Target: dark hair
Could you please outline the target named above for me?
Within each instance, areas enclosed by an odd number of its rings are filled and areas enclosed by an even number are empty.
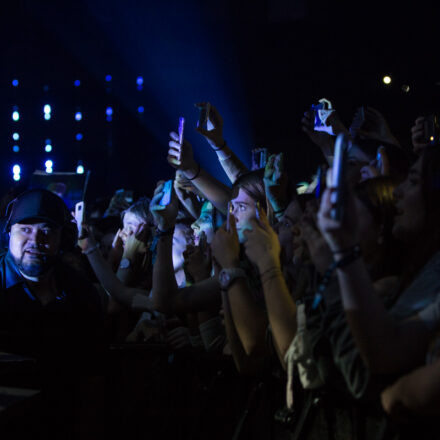
[[[394,195],[393,192],[398,183],[398,179],[388,176],[379,176],[379,177],[368,179],[356,184],[354,190],[357,197],[364,205],[372,215],[375,222],[383,227],[383,238],[381,260],[382,258],[381,266],[377,268],[382,276],[400,273],[401,268],[402,244],[395,239],[392,233],[395,211]]]
[[[153,218],[150,212],[149,207],[151,200],[146,197],[141,197],[141,198],[120,214],[122,219],[126,213],[131,213],[142,219],[146,224],[150,225],[150,226],[154,224]]]
[[[390,175],[397,178],[404,179],[408,172],[410,164],[410,154],[402,148],[393,144],[371,139],[356,139],[354,145],[358,147],[367,155],[373,159],[375,158],[379,147],[384,147],[390,163]]]
[[[427,228],[431,231],[440,230],[439,224],[440,220],[440,150],[438,146],[429,146],[424,149],[421,159],[422,161],[422,192],[425,210],[429,214],[426,219],[427,223]]]
[[[257,202],[259,202],[262,208],[266,209],[266,197],[264,183],[263,179],[264,177],[264,169],[259,169],[242,174],[238,178],[234,183],[232,187],[232,191],[231,198],[237,197],[239,189],[243,189],[245,193]]]

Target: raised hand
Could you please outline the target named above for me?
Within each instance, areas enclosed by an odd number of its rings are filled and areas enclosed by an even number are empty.
[[[384,116],[377,110],[367,106],[364,111],[364,117],[362,117],[362,110],[358,109],[355,113],[350,129],[351,137],[359,137],[362,139],[372,139],[392,144],[397,146],[401,146],[393,134]]]
[[[183,171],[186,177],[191,178],[195,175],[198,167],[197,163],[194,159],[192,146],[187,140],[183,140],[182,146],[179,142],[179,136],[176,132],[171,132],[170,135],[169,147],[167,160],[170,165],[175,168]]]
[[[314,114],[310,111],[304,112],[304,116],[301,121],[302,126],[302,130],[308,135],[312,142],[318,146],[326,157],[327,158],[333,155],[334,144],[335,140],[334,136],[322,131],[315,131],[314,126]]]
[[[199,133],[206,139],[213,149],[217,149],[224,146],[223,129],[223,120],[221,116],[217,110],[214,106],[210,105],[210,109],[207,124],[207,130],[203,127],[197,127],[196,130]],[[199,108],[204,108],[208,104],[205,102],[201,102],[194,105]]]
[[[150,210],[153,216],[155,223],[159,229],[159,230],[164,231],[174,227],[176,219],[178,212],[178,201],[174,189],[172,189],[171,200],[169,204],[165,206],[160,205],[159,202],[162,198],[164,194],[163,190],[164,188],[164,182],[159,182],[155,190],[154,195],[150,203]]]
[[[228,268],[239,267],[239,260],[240,246],[236,227],[235,218],[232,214],[229,221],[230,225],[230,230],[227,232],[225,224],[217,231],[212,241],[211,246],[212,255],[216,262],[223,268]]]
[[[275,155],[271,155],[268,160],[265,168],[264,177],[265,192],[267,197],[273,208],[275,213],[279,212],[281,213],[286,207],[288,203],[287,198],[287,187],[288,181],[286,173],[284,171],[284,157],[283,153]]]
[[[426,118],[421,116],[416,119],[413,127],[411,129],[412,142],[413,146],[413,150],[415,154],[420,155],[425,147],[429,146],[429,142],[426,138],[425,128],[425,124]]]
[[[258,207],[259,213],[259,220],[255,219],[251,219],[252,230],[246,230],[244,233],[246,240],[244,244],[246,254],[251,261],[258,266],[260,273],[275,267],[280,268],[280,257],[281,247],[276,233],[270,225],[264,210]]]

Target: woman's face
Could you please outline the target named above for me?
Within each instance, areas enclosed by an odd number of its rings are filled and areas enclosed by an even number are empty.
[[[123,218],[123,228],[120,234],[123,244],[125,245],[127,239],[130,235],[135,233],[138,229],[139,225],[146,224],[144,220],[138,216],[130,212],[126,212]]]
[[[246,239],[243,233],[246,230],[252,230],[252,227],[250,221],[256,218],[256,204],[255,200],[251,197],[241,188],[239,188],[238,196],[231,200],[232,208],[232,213],[235,219],[239,241],[242,244]]]
[[[195,245],[198,245],[200,237],[203,231],[206,235],[207,241],[210,244],[214,235],[213,218],[213,206],[211,202],[205,202],[202,207],[200,215],[198,218],[191,226],[194,232],[194,239]]]
[[[422,156],[416,162],[410,169],[407,177],[400,185],[396,187],[394,191],[396,211],[392,232],[394,237],[405,242],[412,242],[419,239],[424,232],[424,227],[427,215],[423,200],[422,183]]]

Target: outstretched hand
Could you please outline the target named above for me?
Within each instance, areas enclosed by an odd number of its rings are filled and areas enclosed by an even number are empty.
[[[259,207],[258,209],[260,220],[254,219],[251,220],[252,230],[245,230],[243,234],[247,238],[244,244],[246,254],[251,261],[258,266],[260,273],[274,267],[280,267],[280,256],[281,248],[277,234],[270,225],[264,210]]]
[[[169,147],[167,159],[168,163],[173,167],[184,172],[185,176],[191,178],[197,168],[197,164],[194,159],[193,150],[191,145],[188,141],[184,140],[181,145],[179,142],[179,136],[176,132],[171,132],[170,135]]]
[[[364,111],[364,117],[362,117],[362,112],[360,108],[355,112],[352,123],[349,130],[353,138],[358,137],[362,139],[373,139],[379,141],[388,143],[393,145],[400,146],[399,142],[393,134],[384,116],[377,110],[367,106]]]
[[[223,146],[225,142],[223,136],[223,120],[217,109],[211,105],[210,106],[209,116],[207,122],[207,128],[199,126],[195,130],[203,136],[204,136],[213,149],[217,149]],[[206,108],[208,103],[204,102],[196,103],[195,106],[199,108]]]
[[[211,247],[212,255],[216,262],[223,268],[228,268],[239,267],[239,261],[240,245],[236,228],[235,217],[230,214],[230,230],[226,231],[226,224],[223,225],[216,233],[211,243]]]
[[[267,197],[275,212],[280,212],[285,209],[288,203],[287,200],[287,189],[288,179],[284,169],[284,157],[283,153],[271,155],[268,160],[265,168],[264,179],[265,192]]]
[[[174,227],[176,220],[178,212],[178,202],[173,187],[171,194],[171,199],[169,204],[165,206],[160,205],[159,203],[163,196],[164,182],[159,182],[155,190],[154,195],[150,203],[150,210],[154,218],[155,222],[159,229],[159,230],[164,231]]]

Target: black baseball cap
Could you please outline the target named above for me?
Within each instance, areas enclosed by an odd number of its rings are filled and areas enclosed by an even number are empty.
[[[25,223],[28,221],[46,222],[58,227],[64,226],[66,220],[68,211],[67,207],[61,198],[50,191],[43,189],[31,189],[21,194],[12,202],[9,217],[5,229],[9,230],[11,226],[17,223]]]

